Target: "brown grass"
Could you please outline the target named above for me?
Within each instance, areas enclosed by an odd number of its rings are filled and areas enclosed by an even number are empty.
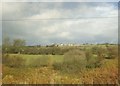
[[[11,68],[4,66],[3,69],[4,74],[5,74],[3,78],[3,83],[8,84],[16,84],[14,83],[19,84],[118,84],[118,64],[117,59],[113,59],[109,60],[105,60],[102,66],[103,67],[91,69],[86,70],[84,73],[79,72],[79,73],[74,75],[68,74],[64,74],[60,73],[60,71],[53,70],[53,68],[51,67],[45,67],[35,68],[31,68],[21,69]]]

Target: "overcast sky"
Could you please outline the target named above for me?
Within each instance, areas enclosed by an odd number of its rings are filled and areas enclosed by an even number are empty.
[[[27,44],[30,45],[42,44],[43,45],[54,43],[103,43],[107,42],[112,43],[117,43],[118,39],[118,3],[113,2],[111,3],[105,2],[107,3],[97,2],[88,2],[90,3],[84,2],[37,2],[31,3],[29,2],[17,3],[13,2],[15,3],[3,3],[3,20],[2,24],[3,32],[3,37],[7,36],[11,38],[11,39],[15,39],[18,38],[26,40]]]
[[[0,0],[3,2],[119,2],[119,0]]]

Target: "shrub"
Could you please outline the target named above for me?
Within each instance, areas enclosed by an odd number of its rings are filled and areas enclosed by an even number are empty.
[[[0,64],[2,64],[2,54],[0,50]]]
[[[101,66],[101,62],[98,58],[98,56],[94,56],[90,57],[90,58],[87,62],[87,63],[86,67],[89,68],[93,68],[100,67]]]
[[[53,65],[52,65],[55,70],[62,70],[62,69],[64,66],[62,63],[54,62]]]
[[[99,61],[102,61],[104,59],[107,52],[106,49],[102,48],[103,47],[98,47],[97,50],[97,56]]]
[[[118,46],[117,45],[115,46],[109,46],[107,47],[108,53],[108,57],[105,58],[109,59],[113,59],[117,57],[118,57]]]
[[[90,49],[86,49],[85,52],[87,63],[93,55],[91,50]]]
[[[84,70],[86,66],[86,60],[85,53],[82,51],[75,49],[73,50],[71,50],[64,54],[64,58],[63,63],[56,63],[54,64],[54,68],[55,68],[67,73],[76,73],[76,72]]]
[[[93,54],[98,56],[100,60],[102,60],[106,57],[108,52],[106,47],[102,46],[95,46],[91,48],[92,52],[92,54]]]
[[[90,49],[86,49],[85,53],[86,55],[87,63],[86,67],[89,68],[93,68],[100,67],[103,59],[103,53],[102,48],[96,47],[94,47]],[[93,52],[93,50],[94,49],[97,51]]]
[[[98,48],[98,46],[95,46],[91,48],[91,52],[94,54],[97,54]]]
[[[22,58],[22,57],[15,55],[17,56],[10,56],[7,54],[2,56],[4,57],[2,58],[3,64],[7,65],[5,66],[14,67],[21,67],[25,66],[25,59]]]

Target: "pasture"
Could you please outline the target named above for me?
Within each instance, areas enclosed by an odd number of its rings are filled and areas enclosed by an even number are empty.
[[[25,65],[29,65],[33,60],[34,59],[44,58],[42,59],[47,58],[50,60],[48,61],[55,62],[62,62],[63,60],[63,55],[34,55],[20,54],[10,54],[11,57],[14,56],[12,57],[16,56],[17,57],[18,56],[23,58],[23,60],[24,58],[26,62]]]

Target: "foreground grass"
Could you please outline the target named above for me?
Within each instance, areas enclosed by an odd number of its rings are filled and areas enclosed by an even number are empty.
[[[3,66],[3,83],[6,84],[117,84],[118,82],[118,60],[116,59],[106,59],[103,61],[103,65],[99,68],[86,69],[84,72],[80,72],[76,74],[69,74],[63,73],[59,71],[52,69],[54,68],[50,66],[46,67],[32,68],[11,68],[4,65]],[[24,59],[28,59],[27,60],[26,64],[29,64],[30,60],[30,59],[35,58],[41,58],[45,56],[43,55],[21,55]],[[62,62],[63,58],[63,56],[57,55],[46,55],[54,61],[51,62]],[[13,55],[12,53],[11,57]]]
[[[3,84],[118,84],[118,60],[116,59],[105,59],[103,63],[102,67],[98,68],[94,68],[85,70],[76,74],[72,74],[62,73],[60,71],[54,70],[55,69],[51,66],[46,67],[32,68],[11,68],[4,65],[3,66],[3,75],[2,80]],[[61,62],[63,58],[63,56],[56,55],[52,56],[53,55],[48,55],[53,61],[51,62]],[[27,61],[27,64],[29,64],[30,59],[33,58],[43,57],[43,55],[20,55],[29,61]]]

